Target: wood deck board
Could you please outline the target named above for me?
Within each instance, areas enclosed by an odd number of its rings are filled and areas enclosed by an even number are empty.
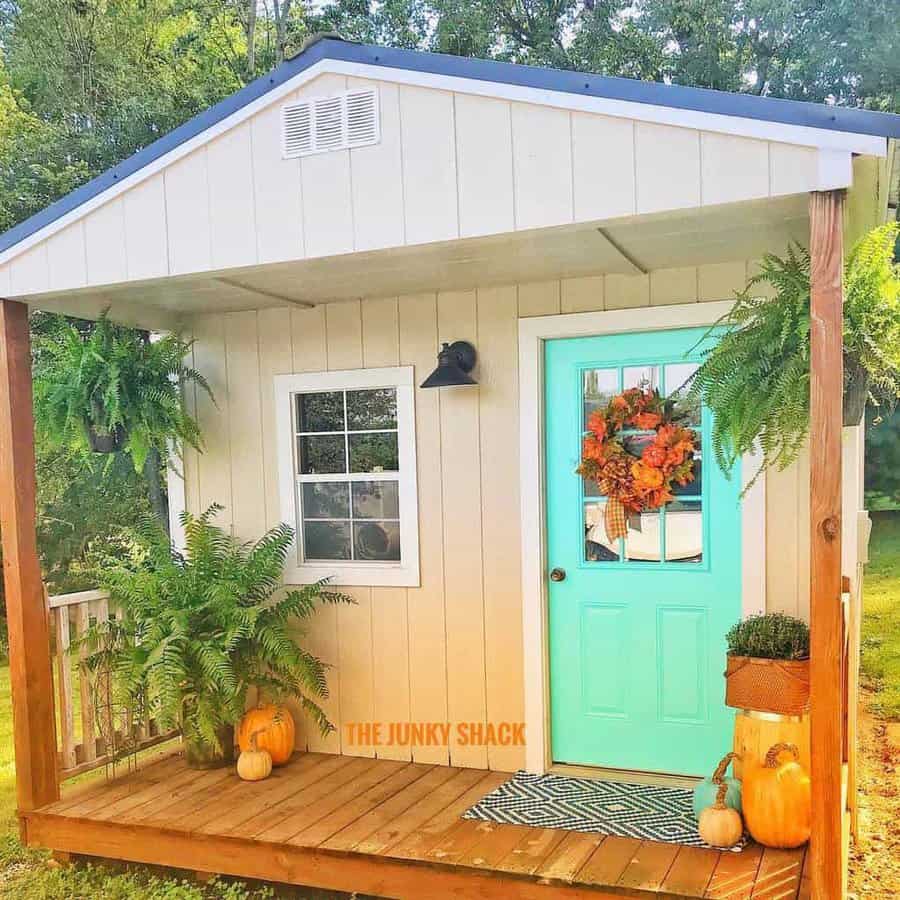
[[[245,782],[232,773],[226,783],[220,785],[220,791],[214,799],[191,815],[178,820],[178,827],[186,830],[213,833],[223,833],[226,828],[222,821],[232,822],[235,811],[239,815],[243,814],[246,805],[258,797],[261,792],[262,783],[256,782]],[[319,761],[318,757],[308,758],[304,755],[288,770],[279,767],[273,770],[271,777],[263,783],[268,784],[295,786],[302,782],[310,783],[307,774],[316,768]]]
[[[608,885],[616,885],[627,867],[633,858],[641,842],[636,839],[617,836],[608,836],[606,840],[600,845],[577,874],[575,880],[580,883]]]
[[[491,868],[498,871],[518,873],[532,875],[565,837],[567,832],[558,829],[542,828],[526,828],[524,833],[505,856],[490,863]]]
[[[661,886],[661,890],[667,893],[692,897],[704,897],[713,873],[719,861],[720,853],[706,849],[682,846]]]
[[[199,772],[186,770],[183,760],[170,758],[117,781],[96,786],[75,801],[57,803],[24,817],[27,841],[67,852],[302,884],[312,887],[393,897],[466,898],[502,898],[596,900],[685,896],[756,900],[795,900],[801,887],[804,851],[763,850],[754,845],[736,854],[633,839],[461,819],[468,808],[508,778],[506,774],[474,769],[455,769],[408,762],[301,753],[263,782],[240,782],[230,769]]]
[[[261,840],[276,843],[288,843],[300,832],[332,813],[344,804],[349,802],[407,764],[400,762],[389,761],[380,765],[374,764],[348,782],[320,797],[295,814],[266,830],[259,836]]]
[[[803,865],[803,856],[794,851],[765,848],[751,896],[752,900],[789,900],[796,897],[799,891]]]
[[[426,800],[433,792],[455,776],[461,770],[451,767],[431,767],[424,776],[407,785],[386,801],[349,824],[320,845],[324,848],[339,850],[350,850],[356,848],[360,843],[373,836],[381,828],[394,821]]]
[[[454,776],[417,804],[408,808],[394,820],[384,824],[358,843],[354,849],[358,852],[375,855],[384,853],[389,848],[403,840],[416,831],[436,815],[462,796],[484,777],[484,773],[474,769],[459,769]]]
[[[344,828],[350,825],[362,816],[388,801],[401,790],[424,776],[430,768],[426,765],[410,763],[397,770],[387,778],[380,781],[361,794],[344,803],[328,815],[294,835],[288,842],[304,846],[318,846]]]
[[[448,832],[458,824],[460,815],[483,796],[496,788],[506,778],[496,773],[484,773],[474,785],[421,825],[407,833],[403,838],[388,846],[382,851],[382,855],[418,859],[425,858],[429,850],[441,841]]]
[[[216,833],[232,834],[238,831],[245,834],[252,820],[269,810],[274,809],[290,798],[342,768],[352,760],[348,757],[332,756],[324,754],[307,754],[316,759],[314,764],[295,774],[292,769],[289,777],[267,779],[259,784],[259,789],[253,798],[223,814],[214,822],[200,830],[205,831],[215,828]]]
[[[564,837],[560,844],[543,860],[536,872],[541,878],[573,882],[577,873],[606,838],[606,836],[594,833],[564,832]]]
[[[335,790],[348,780],[373,767],[374,760],[367,758],[334,757],[338,759],[349,760],[346,764],[334,769],[320,779],[305,783],[302,789],[278,800],[251,817],[240,826],[241,833],[247,837],[257,838],[265,831],[297,814],[316,800]]]
[[[723,900],[749,900],[756,878],[762,856],[762,848],[757,845],[751,845],[739,853],[725,852],[721,854],[714,870],[705,897]]]
[[[659,890],[678,854],[680,846],[676,844],[642,841],[617,882],[619,886],[657,891]]]

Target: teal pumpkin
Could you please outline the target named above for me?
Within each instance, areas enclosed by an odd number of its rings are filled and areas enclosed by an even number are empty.
[[[719,783],[724,782],[727,787],[725,798],[725,806],[740,812],[742,808],[741,795],[741,782],[733,777],[724,775],[729,763],[737,754],[729,753],[720,762],[712,776],[704,779],[695,788],[693,794],[693,811],[695,819],[699,819],[701,812],[708,807],[715,805]]]

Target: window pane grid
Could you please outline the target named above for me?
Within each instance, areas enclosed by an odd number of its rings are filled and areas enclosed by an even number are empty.
[[[400,562],[399,534],[400,530],[398,449],[399,439],[395,388],[379,388],[297,393],[293,404],[295,440],[297,452],[296,471],[304,560],[320,563]],[[314,471],[317,466],[327,471]]]
[[[645,384],[658,389],[662,397],[666,398],[669,388],[667,376],[672,375],[672,390],[680,394],[699,364],[672,361],[668,363],[664,362],[587,368],[581,371],[582,406],[585,432],[590,411],[603,406],[609,401],[608,393],[614,380],[616,393]],[[652,560],[628,559],[627,537],[616,539],[617,553],[604,545],[602,552],[614,557],[610,560],[585,558],[586,562],[607,561],[643,566],[679,564],[685,562],[697,563],[703,561],[705,526],[703,522],[703,483],[702,450],[708,425],[708,414],[700,409],[688,407],[684,411],[687,416],[683,423],[697,434],[700,450],[695,458],[695,470],[698,494],[676,493],[672,504],[679,504],[691,511],[697,510],[701,515],[700,527],[701,545],[697,556],[668,558],[667,538],[671,523],[667,523],[667,504],[654,513],[658,518],[658,552]],[[606,498],[597,491],[596,486],[581,479],[582,505],[586,515],[590,506],[604,503]],[[628,438],[648,437],[656,432],[634,429],[624,429],[619,433]],[[586,527],[586,534],[594,530]],[[614,379],[605,373],[614,373]]]

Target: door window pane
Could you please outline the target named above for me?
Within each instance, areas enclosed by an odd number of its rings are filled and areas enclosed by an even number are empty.
[[[400,561],[400,534],[398,522],[380,521],[364,521],[353,523],[354,549],[354,557],[360,560]]]
[[[665,371],[666,396],[674,400],[674,416],[681,425],[699,427],[701,422],[701,410],[699,398],[688,398],[691,379],[699,366],[695,363],[678,363],[666,365]]]
[[[694,480],[683,486],[673,483],[673,494],[678,497],[700,497],[702,493],[702,461],[700,452],[696,452],[694,458],[694,463],[693,468]]]
[[[660,383],[660,370],[659,366],[653,365],[626,367],[623,370],[623,391],[628,389],[637,387],[644,389],[659,389]]]
[[[397,421],[396,389],[384,389],[352,391],[347,391],[347,411],[348,431],[363,430],[396,429]]]
[[[399,470],[397,432],[385,432],[387,433],[349,434],[350,464],[350,471],[355,473],[394,471]]]
[[[634,562],[659,562],[661,558],[660,512],[656,510],[630,515],[627,519],[627,533],[625,539],[625,559]]]
[[[304,523],[304,555],[307,560],[347,560],[351,559],[350,534],[350,522],[309,521]]]
[[[701,563],[703,556],[703,525],[702,502],[698,500],[693,502],[674,502],[669,504],[666,510],[666,560],[671,562],[692,563]]]
[[[320,435],[302,436],[298,438],[298,446],[299,466],[301,474],[330,474],[347,472],[345,438],[343,434],[336,435]]]
[[[619,561],[619,541],[609,541],[606,532],[604,519],[605,502],[586,503],[584,509],[585,547],[585,561]]]
[[[360,481],[352,483],[353,513],[354,519],[399,519],[399,487],[397,481]]]
[[[587,431],[587,423],[591,414],[597,409],[603,409],[618,392],[618,369],[588,369],[583,372],[583,391],[584,427]]]
[[[314,482],[303,484],[302,500],[303,519],[349,519],[349,484],[341,482]]]
[[[344,430],[344,396],[342,391],[301,394],[297,395],[297,420],[299,432],[332,432]]]

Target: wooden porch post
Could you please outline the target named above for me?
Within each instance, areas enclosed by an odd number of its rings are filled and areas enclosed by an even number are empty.
[[[0,536],[2,540],[5,595],[9,637],[9,658],[13,707],[18,810],[29,811],[58,799],[57,754],[48,616],[37,552],[35,526],[35,464],[30,341],[27,304],[1,299],[0,304]]]
[[[843,191],[829,191],[810,194],[811,318],[810,411],[810,463],[811,590],[810,603],[811,651],[811,730],[812,828],[810,840],[812,895],[815,900],[838,900],[843,891],[841,778],[842,774],[841,592],[842,378],[842,347]]]

